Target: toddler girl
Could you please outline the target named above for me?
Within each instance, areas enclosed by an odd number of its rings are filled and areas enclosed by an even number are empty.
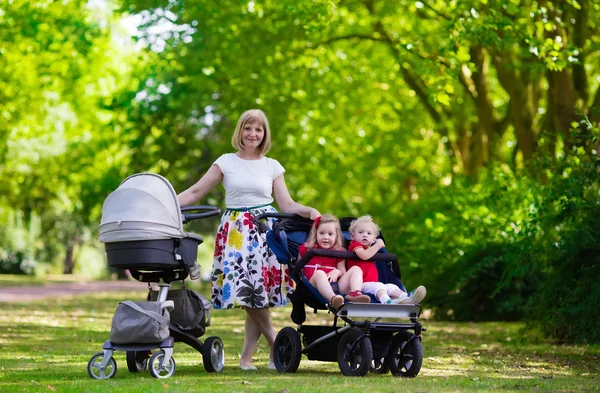
[[[303,269],[303,274],[325,299],[329,299],[331,306],[336,309],[344,305],[344,299],[341,295],[335,294],[330,283],[337,282],[341,293],[349,293],[346,297],[347,301],[369,303],[370,297],[361,293],[360,289],[362,284],[362,271],[357,267],[351,268],[346,271],[344,259],[340,259],[318,256],[311,259]],[[344,251],[341,229],[338,219],[329,213],[316,218],[306,242],[299,247],[299,259],[312,248]]]

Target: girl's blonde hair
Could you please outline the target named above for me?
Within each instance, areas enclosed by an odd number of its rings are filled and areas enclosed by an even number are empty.
[[[258,147],[259,153],[261,155],[265,155],[269,150],[271,146],[271,135],[268,120],[264,112],[258,109],[252,109],[243,113],[238,120],[234,133],[233,133],[231,142],[233,147],[237,150],[241,150],[244,146],[242,138],[242,131],[247,124],[251,124],[257,122],[261,125],[264,130],[264,137]]]
[[[320,218],[317,226],[313,225],[306,241],[304,244],[307,249],[313,248],[317,243],[317,233],[318,229],[322,224],[329,223],[334,223],[335,225],[336,233],[334,245],[332,247],[333,250],[344,250],[342,233],[340,224],[338,219],[334,216],[330,214],[323,214]]]
[[[359,224],[366,223],[373,225],[373,227],[375,232],[375,236],[379,236],[380,232],[380,230],[379,226],[375,223],[370,215],[363,215],[352,221],[349,227],[349,231],[350,233],[354,233],[354,231],[355,227]]]

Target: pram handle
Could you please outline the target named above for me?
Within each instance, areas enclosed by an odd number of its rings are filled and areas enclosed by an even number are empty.
[[[318,256],[338,259],[351,260],[362,260],[353,252],[341,251],[320,249],[312,248],[296,262],[292,268],[293,275],[297,276],[311,259]],[[391,262],[397,266],[398,266],[398,260],[396,255],[388,253],[378,253],[368,260],[373,261],[378,261]]]
[[[268,218],[279,218],[277,219],[285,218],[299,220],[305,220],[310,222],[314,221],[296,214],[288,213],[267,212],[256,216],[253,219],[253,223],[258,227],[261,232],[266,232],[268,229],[264,223],[259,221]]]
[[[208,205],[202,205],[200,206],[188,206],[181,208],[182,216],[182,221],[185,223],[197,219],[205,218],[218,215],[222,212],[219,207]],[[183,213],[191,211],[204,211],[203,213],[187,214]]]

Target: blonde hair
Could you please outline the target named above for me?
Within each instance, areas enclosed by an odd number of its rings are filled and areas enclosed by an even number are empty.
[[[242,131],[247,124],[251,124],[257,122],[264,128],[264,135],[263,139],[258,147],[259,153],[261,155],[265,155],[269,150],[271,146],[271,135],[268,120],[264,112],[258,109],[252,109],[243,113],[238,120],[235,130],[232,136],[231,144],[237,151],[241,150],[244,146],[242,138]]]
[[[373,225],[373,227],[375,232],[375,236],[379,236],[380,232],[380,230],[379,226],[375,223],[370,215],[363,215],[352,221],[349,227],[349,232],[354,234],[354,230],[357,225],[365,223]]]
[[[323,224],[328,223],[334,223],[336,231],[335,241],[332,247],[333,250],[344,250],[343,244],[343,240],[341,228],[339,221],[336,217],[330,214],[323,214],[320,218],[320,220],[317,226],[313,225],[306,241],[304,244],[307,249],[313,248],[317,243],[317,232],[318,228]]]

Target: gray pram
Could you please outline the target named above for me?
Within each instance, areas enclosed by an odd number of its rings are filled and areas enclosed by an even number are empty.
[[[117,189],[106,198],[103,205],[99,240],[104,243],[109,267],[120,269],[128,269],[134,279],[147,283],[157,283],[160,290],[151,297],[161,304],[160,309],[173,310],[173,300],[168,300],[171,281],[184,281],[195,269],[199,274],[199,267],[196,261],[198,246],[204,241],[200,236],[182,231],[184,222],[220,214],[219,208],[212,206],[192,206],[180,209],[175,190],[164,177],[151,173],[139,173],[131,176],[124,180]],[[200,295],[193,293],[196,300],[201,298],[205,308],[206,317],[199,318],[201,325],[189,331],[182,328],[180,324],[169,323],[169,336],[161,342],[149,343],[136,343],[134,336],[131,343],[117,344],[109,340],[104,343],[102,352],[97,353],[89,360],[87,369],[90,376],[96,379],[113,378],[118,367],[112,353],[118,350],[125,351],[129,372],[145,371],[148,366],[151,376],[158,378],[168,378],[175,373],[175,362],[172,356],[174,343],[180,341],[189,345],[202,353],[204,368],[209,372],[221,372],[224,365],[224,345],[219,337],[208,337],[203,344],[198,338],[209,324],[208,310],[211,304]]]

